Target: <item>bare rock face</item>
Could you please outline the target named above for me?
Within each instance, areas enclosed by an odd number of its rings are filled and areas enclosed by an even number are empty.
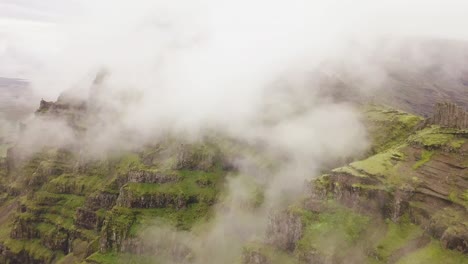
[[[169,174],[165,174],[158,172],[154,172],[148,171],[141,170],[137,171],[132,171],[128,173],[128,180],[129,182],[138,183],[156,183],[161,184],[170,182],[174,182],[179,180],[179,178],[177,175]]]
[[[181,170],[185,169],[192,170],[199,170],[208,171],[214,167],[220,154],[211,149],[189,144],[181,144],[178,148],[176,153],[176,162],[173,167],[173,169]]]
[[[32,239],[37,237],[38,236],[37,232],[34,227],[33,223],[29,221],[21,219],[17,219],[14,224],[13,228],[12,228],[10,233],[10,237],[14,239]]]
[[[41,100],[40,105],[36,112],[36,114],[50,113],[54,113],[57,114],[67,110],[73,111],[71,110],[80,111],[85,111],[86,109],[86,102],[81,102],[83,101],[77,102],[62,102],[58,100],[57,102],[56,102]]]
[[[427,120],[427,124],[434,125],[439,125],[443,127],[451,128],[464,129],[468,129],[468,112],[461,107],[457,106],[456,104],[452,103],[444,102],[446,103],[437,103],[435,107],[434,115]]]
[[[88,210],[84,208],[78,208],[76,212],[75,223],[78,226],[88,229],[96,229],[99,223],[99,219],[96,213],[96,212]]]
[[[269,220],[270,220],[267,231],[267,238],[268,242],[277,248],[284,250],[290,251],[294,250],[296,246],[296,242],[302,237],[303,229],[302,222],[300,216],[291,212],[284,212],[272,215]]]
[[[243,253],[242,260],[243,258],[242,263],[245,264],[269,264],[271,263],[266,256],[265,257],[262,253],[255,250],[251,250]]]
[[[439,238],[441,242],[444,247],[449,249],[461,251],[462,253],[467,254],[468,252],[468,227],[463,219],[467,219],[468,215],[467,211],[460,210],[456,210],[447,207],[440,211],[431,218],[429,223],[427,227],[428,232],[433,236]]]
[[[98,193],[93,195],[87,198],[86,203],[85,202],[86,207],[92,210],[97,210],[101,208],[108,209],[112,208],[116,203],[117,198],[118,194],[104,192],[100,192]]]
[[[169,193],[137,194],[130,191],[124,188],[122,188],[119,196],[117,200],[117,205],[120,206],[130,208],[165,208],[170,207],[178,209],[185,208],[188,204],[196,202],[196,198],[182,194]]]

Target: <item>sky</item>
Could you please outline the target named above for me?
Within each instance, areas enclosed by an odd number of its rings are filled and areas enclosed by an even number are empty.
[[[287,163],[273,176],[266,191],[267,204],[275,204],[282,194],[297,194],[307,178],[328,162],[341,161],[365,151],[368,144],[366,133],[357,110],[345,103],[335,102],[321,95],[318,85],[308,85],[309,69],[320,68],[328,58],[350,58],[353,72],[375,85],[385,74],[376,74],[378,65],[369,65],[366,56],[373,51],[374,39],[381,37],[421,37],[468,40],[468,1],[444,0],[156,0],[66,0],[0,0],[0,76],[25,78],[42,98],[55,101],[64,90],[73,90],[76,97],[84,95],[90,109],[86,134],[79,138],[63,120],[33,119],[28,123],[21,142],[30,153],[48,144],[60,147],[75,141],[99,154],[144,146],[170,131],[197,139],[203,132],[215,130],[243,141],[265,143],[268,151],[288,159]],[[219,230],[239,230],[232,220],[221,217],[206,239],[217,245]],[[266,215],[255,215],[251,212],[243,212],[246,216],[237,222],[247,235],[251,229],[252,218],[266,222]],[[111,73],[100,86],[92,86],[93,77],[103,68]],[[201,254],[223,252],[208,246]],[[359,41],[360,45],[348,45],[350,40]],[[233,184],[231,190],[244,189]]]
[[[89,33],[93,31],[92,26],[86,24],[90,21],[96,22],[96,28],[109,26],[108,22],[116,22],[115,18],[122,14],[122,25],[126,25],[126,19],[132,19],[131,13],[142,14],[142,10],[153,7],[160,8],[171,1],[112,1],[104,0],[100,1],[54,0],[0,0],[0,76],[29,78],[41,67],[47,64],[47,58],[64,51],[71,40],[78,37],[73,32]],[[468,23],[465,12],[468,8],[468,2],[461,0],[415,0],[405,1],[401,0],[391,1],[384,0],[376,1],[360,0],[356,1],[342,0],[330,1],[290,1],[289,7],[296,5],[306,12],[310,12],[313,21],[318,24],[323,24],[323,28],[331,28],[342,30],[344,34],[354,33],[367,34],[374,31],[392,34],[416,34],[440,37],[463,39],[468,38],[468,31],[465,30]],[[187,1],[179,0],[169,6],[173,9],[186,10],[181,13],[194,14],[201,11],[206,12],[207,7],[213,7],[212,11],[217,12],[221,5],[216,6],[212,1]],[[263,6],[265,10],[274,9],[275,2],[282,6],[282,1],[265,1],[259,0],[231,6],[235,8],[244,8],[240,13],[232,12],[232,22],[238,23],[242,21],[242,17],[235,17],[238,14],[261,11],[256,6]],[[230,1],[218,1],[224,4]],[[241,30],[249,30],[248,26]],[[75,26],[82,23],[81,27]]]

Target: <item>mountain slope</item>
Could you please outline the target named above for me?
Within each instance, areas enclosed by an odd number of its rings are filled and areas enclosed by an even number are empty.
[[[227,174],[237,175],[232,157],[249,159],[273,167],[267,157],[258,156],[252,146],[220,137],[213,137],[197,142],[188,142],[175,138],[169,138],[140,150],[117,153],[99,160],[87,160],[74,150],[47,148],[24,160],[15,159],[15,148],[9,150],[7,158],[1,159],[0,240],[0,263],[155,263],[192,263],[194,255],[183,244],[167,245],[155,243],[146,244],[142,236],[155,219],[178,230],[191,230],[209,225],[213,218],[214,205],[227,198],[223,190]],[[245,263],[427,263],[427,261],[450,263],[466,263],[468,226],[467,220],[468,192],[468,132],[462,129],[444,128],[426,121],[421,117],[378,105],[368,105],[360,107],[371,138],[372,146],[367,157],[331,171],[311,182],[310,193],[303,199],[283,210],[271,215],[265,239],[246,244],[238,261]],[[261,187],[253,185],[242,207],[255,209],[263,201]],[[38,115],[46,114],[51,109],[57,114],[62,113],[59,106],[39,111]]]

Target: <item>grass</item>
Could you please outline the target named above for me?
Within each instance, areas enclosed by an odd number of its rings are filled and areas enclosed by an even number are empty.
[[[392,109],[384,106],[374,105],[367,105],[363,107],[363,111],[365,119],[365,123],[368,129],[370,137],[371,137],[373,153],[377,153],[399,145],[414,131],[416,127],[424,118],[417,116],[405,112]]]
[[[46,190],[56,193],[72,194],[81,195],[87,194],[101,189],[105,183],[105,177],[101,176],[78,175],[74,174],[63,174],[58,177],[51,180],[46,186]]]
[[[430,160],[434,154],[434,152],[429,150],[423,150],[421,156],[421,158],[411,167],[415,170],[419,168]]]
[[[37,210],[41,213],[38,214],[39,219],[55,225],[60,226],[68,230],[74,230],[74,218],[77,208],[83,206],[86,197],[69,194],[59,194],[51,193],[44,191],[39,191],[32,200],[27,201],[28,207],[32,205],[33,208],[38,206]]]
[[[364,160],[354,162],[349,165],[358,170],[363,171],[369,174],[376,175],[380,175],[382,176],[387,175],[392,172],[395,168],[395,164],[399,161],[404,160],[405,158],[404,154],[396,150],[392,149],[381,153],[379,153]]]
[[[155,262],[155,257],[149,256],[144,256],[125,253],[118,253],[114,252],[104,253],[97,252],[89,256],[86,260],[89,262],[93,262],[101,264],[156,264],[159,262]]]
[[[210,204],[214,203],[217,193],[216,185],[200,185],[199,182],[211,182],[215,184],[219,182],[221,176],[220,172],[185,171],[177,171],[176,173],[180,175],[182,179],[177,182],[162,184],[140,183],[128,183],[123,188],[127,190],[132,196],[138,197],[164,195],[171,195],[185,199],[189,199],[193,196],[199,202],[209,203]]]
[[[332,172],[341,173],[343,173],[351,175],[362,178],[365,178],[369,176],[359,171],[351,165],[349,165],[347,166],[342,167],[335,169],[333,169]]]
[[[443,248],[438,241],[432,240],[427,246],[409,254],[405,256],[396,263],[399,264],[422,264],[433,263],[456,264],[468,264],[468,257],[459,252],[455,251],[448,250]]]
[[[421,236],[423,234],[423,230],[418,226],[412,223],[406,218],[402,218],[401,223],[396,223],[387,220],[387,231],[384,237],[378,242],[377,249],[377,253],[382,259],[386,260],[393,252],[406,245],[410,241]]]
[[[332,203],[328,205],[330,210],[322,213],[315,213],[308,211],[302,211],[302,219],[304,226],[304,232],[302,237],[297,243],[295,254],[300,257],[305,255],[312,250],[316,250],[323,255],[328,256],[341,253],[352,247],[354,242],[356,242],[363,233],[370,221],[369,217],[358,214],[347,208]],[[334,251],[340,247],[340,252]]]
[[[461,138],[455,138],[457,139],[453,139],[449,144],[449,146],[453,149],[457,150],[461,148],[465,143],[465,139]]]
[[[268,261],[268,263],[275,264],[298,264],[299,262],[298,260],[291,255],[286,252],[284,252],[273,247],[268,245],[257,243],[250,243],[243,247],[243,255],[247,255],[251,252],[256,252],[260,254],[265,257]]]
[[[448,147],[453,150],[456,150],[462,147],[465,142],[465,139],[459,137],[457,132],[450,129],[442,128],[438,126],[432,126],[419,131],[413,135],[408,138],[408,142],[412,144],[420,145],[429,150],[444,147]]]
[[[47,248],[42,245],[40,239],[26,240],[21,240],[7,239],[4,243],[8,249],[15,254],[18,254],[23,251],[27,252],[27,254],[33,258],[33,259],[47,263],[50,263],[54,258],[56,254],[51,250]]]
[[[135,214],[136,220],[130,230],[130,235],[135,235],[142,231],[144,231],[145,227],[153,225],[155,222],[168,224],[175,227],[180,230],[190,230],[195,224],[206,222],[211,215],[211,207],[202,203],[189,204],[186,208],[179,209],[179,210],[172,208],[137,209],[132,210]]]
[[[9,144],[0,144],[0,158],[4,158],[6,157],[8,148],[11,147]]]

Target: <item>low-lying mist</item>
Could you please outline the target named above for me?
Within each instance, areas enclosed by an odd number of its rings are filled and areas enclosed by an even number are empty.
[[[77,100],[87,102],[87,111],[80,121],[87,130],[78,133],[63,120],[40,117],[29,120],[17,144],[32,153],[45,146],[61,147],[79,145],[83,155],[100,158],[115,150],[133,150],[158,141],[169,133],[177,135],[189,141],[197,141],[207,134],[216,133],[253,145],[261,144],[264,153],[277,157],[282,163],[274,170],[253,170],[246,160],[239,160],[236,164],[240,176],[231,175],[227,178],[226,189],[229,199],[221,201],[212,220],[201,232],[178,231],[155,224],[145,235],[144,242],[155,247],[174,250],[174,244],[186,245],[194,255],[177,263],[230,263],[237,260],[246,241],[263,240],[270,214],[302,195],[305,181],[318,174],[325,166],[361,155],[368,147],[366,132],[355,106],[342,97],[338,101],[318,77],[340,78],[343,73],[356,84],[346,93],[356,98],[377,94],[388,74],[382,65],[381,54],[375,54],[377,45],[390,38],[394,42],[384,42],[390,51],[398,50],[400,40],[410,37],[466,38],[464,11],[465,4],[460,1],[319,1],[294,0],[290,1],[163,1],[154,1],[84,1],[73,3],[71,7],[59,6],[70,13],[69,17],[61,17],[45,25],[44,35],[11,32],[4,38],[7,42],[0,56],[12,64],[0,63],[0,74],[19,74],[28,79],[35,92],[48,100],[54,100],[65,91],[60,100],[65,103]],[[263,204],[254,210],[241,206],[252,181],[264,187],[265,196]],[[16,54],[28,54],[27,59],[15,61]],[[42,48],[31,48],[36,42]],[[413,58],[418,58],[418,51],[414,51]],[[96,74],[103,74],[97,82]]]

